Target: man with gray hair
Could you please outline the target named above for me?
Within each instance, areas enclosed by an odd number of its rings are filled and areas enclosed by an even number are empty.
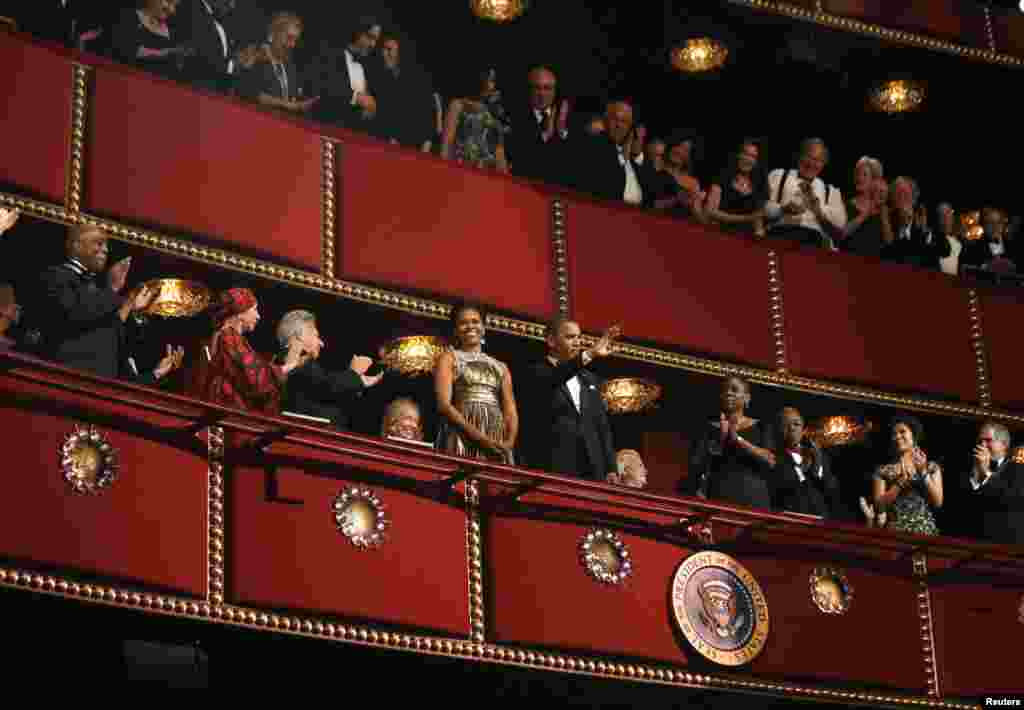
[[[801,143],[796,169],[776,169],[768,174],[769,198],[765,205],[765,216],[771,220],[776,220],[769,232],[769,236],[787,239],[810,245],[821,246],[835,250],[837,241],[844,237],[848,218],[840,190],[826,183],[819,177],[828,161],[828,149],[821,138],[808,138]]]
[[[967,478],[967,522],[974,536],[988,542],[1019,545],[1024,543],[1024,466],[1015,462],[1010,447],[1010,433],[1006,427],[994,421],[987,421],[981,426],[973,453],[973,467]]]
[[[910,265],[933,270],[939,270],[940,259],[949,256],[951,249],[949,242],[943,238],[935,236],[929,224],[926,207],[919,204],[920,193],[916,180],[907,176],[899,176],[890,185],[889,203],[890,215],[888,222],[890,231],[885,236],[888,243],[881,253],[882,260]]]
[[[353,356],[348,370],[341,372],[329,372],[319,364],[318,359],[325,345],[319,333],[314,314],[305,310],[292,310],[282,317],[277,328],[277,338],[281,352],[287,352],[293,342],[301,343],[303,353],[310,356],[304,365],[292,371],[285,386],[284,410],[304,415],[329,419],[336,428],[342,430],[350,428],[345,405],[364,390],[377,384],[383,378],[383,373],[372,376],[366,374],[374,362],[370,357],[358,355]]]

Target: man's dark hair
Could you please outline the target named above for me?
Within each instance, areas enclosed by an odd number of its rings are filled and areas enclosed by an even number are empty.
[[[375,16],[366,15],[358,18],[353,24],[350,38],[350,42],[355,42],[361,34],[368,33],[374,27],[382,26],[380,21]]]

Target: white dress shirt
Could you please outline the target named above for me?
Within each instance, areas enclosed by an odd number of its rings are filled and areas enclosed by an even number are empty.
[[[214,23],[216,30],[221,41],[223,54],[224,58],[229,58],[230,51],[228,39],[224,27],[216,17],[212,8],[206,0],[202,0],[204,6]],[[229,59],[227,68],[227,72],[231,75],[234,71],[234,61]]]
[[[782,211],[782,206],[791,203],[804,204],[805,200],[801,187],[802,180],[796,170],[775,169],[768,175],[769,198],[765,205],[765,215],[771,219],[782,218],[782,224],[789,226],[799,226],[809,228],[829,236],[815,215],[809,208],[798,215],[785,215]],[[845,229],[848,219],[840,190],[833,186],[830,190],[826,190],[826,184],[819,178],[815,178],[811,185],[811,191],[820,201],[823,213],[836,228]],[[788,178],[785,182],[781,201],[777,201],[780,183],[788,172]]]
[[[1003,256],[1005,253],[1005,243],[1001,240],[999,241],[989,241],[989,247],[990,251],[993,257]]]
[[[625,157],[622,146],[618,146],[618,158],[626,173],[626,182],[624,190],[623,199],[626,203],[634,205],[640,205],[643,201],[643,191],[636,173],[633,162]]]
[[[979,483],[973,474],[970,479],[971,485],[973,490],[977,491],[987,483],[994,474],[991,470],[987,471],[984,479]],[[1004,459],[1000,459],[994,462],[997,471],[1002,464]]]
[[[581,412],[581,384],[578,376],[574,376],[565,382],[572,400],[577,412]]]
[[[946,239],[950,246],[950,256],[940,258],[940,265],[941,269],[944,273],[957,276],[959,267],[959,259],[962,249],[962,244],[958,238],[947,234]]]
[[[344,53],[346,61],[350,82],[350,87],[353,93],[352,105],[355,105],[357,95],[362,95],[367,93],[368,86],[365,71],[363,66],[360,62],[356,61],[350,50],[346,49]]]

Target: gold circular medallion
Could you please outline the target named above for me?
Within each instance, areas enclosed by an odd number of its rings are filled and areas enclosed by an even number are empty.
[[[846,576],[841,572],[832,568],[815,568],[810,575],[810,593],[812,601],[822,613],[831,614],[844,614],[849,610],[853,597],[853,589]]]
[[[580,560],[587,573],[596,580],[602,583],[613,585],[621,584],[634,571],[629,549],[613,531],[599,529],[591,531],[581,539],[579,547]]]
[[[91,426],[86,427],[76,427],[74,431],[66,436],[59,450],[61,473],[74,492],[84,494],[97,494],[103,489],[110,486],[116,478],[118,470],[117,452],[102,433]]]
[[[727,666],[739,666],[751,662],[763,649],[768,637],[770,625],[767,603],[759,584],[747,569],[730,556],[715,551],[706,551],[693,554],[681,563],[674,576],[671,595],[675,621],[686,640],[700,655],[717,664]]]
[[[351,487],[339,493],[332,505],[335,522],[339,530],[357,549],[368,549],[380,546],[385,541],[385,534],[391,523],[385,514],[383,504],[370,489]]]

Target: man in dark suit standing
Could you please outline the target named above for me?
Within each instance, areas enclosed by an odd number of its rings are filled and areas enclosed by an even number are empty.
[[[145,287],[122,296],[132,257],[120,260],[108,270],[105,284],[96,283],[106,266],[108,256],[107,235],[98,227],[86,225],[69,229],[66,245],[67,261],[44,271],[41,278],[40,323],[45,329],[43,336],[43,351],[46,356],[64,365],[113,379],[121,377],[143,384],[153,384],[181,364],[184,350],[168,348],[167,354],[152,372],[140,373],[126,347],[125,322],[132,313],[146,309],[157,293]]]
[[[183,29],[183,33],[195,53],[189,57],[186,69],[190,80],[195,86],[225,92],[230,89],[232,78],[236,70],[233,55],[239,39],[230,35],[231,29],[225,19],[235,8],[235,0],[191,0],[183,12],[175,13],[187,24]]]
[[[802,415],[795,407],[785,407],[781,412],[779,418],[783,451],[776,456],[773,498],[773,508],[780,511],[812,515],[829,519],[839,510],[839,482],[831,470],[829,459],[817,444],[804,437],[805,427]]]
[[[317,361],[325,344],[319,334],[314,314],[303,310],[293,310],[283,316],[277,328],[277,338],[282,351],[287,352],[295,340],[301,344],[303,352],[311,356],[304,364],[291,372],[285,386],[285,402],[283,407],[286,411],[329,419],[336,429],[349,430],[350,418],[346,411],[347,405],[365,389],[376,385],[383,378],[383,373],[373,376],[365,374],[373,363],[372,358],[357,355],[352,358],[349,369],[342,372],[329,372]]]
[[[652,169],[644,164],[642,150],[633,150],[638,144],[631,101],[623,99],[610,101],[606,107],[604,133],[582,139],[575,150],[572,164],[568,168],[571,186],[581,191],[606,200],[640,206],[653,206],[655,198],[655,177]]]
[[[532,367],[524,385],[524,450],[528,465],[561,474],[599,481],[618,479],[616,458],[607,411],[599,390],[599,379],[588,369],[593,361],[610,355],[620,330],[614,326],[589,350],[582,349],[580,324],[566,318],[558,318],[548,325],[546,335],[547,357]]]
[[[321,52],[311,72],[313,84],[312,95],[320,97],[314,116],[319,120],[353,130],[370,131],[377,112],[377,104],[372,82],[373,71],[366,65],[381,36],[381,25],[374,17],[361,17],[353,27],[346,46],[341,52],[326,46]]]
[[[974,461],[972,471],[967,475],[964,490],[967,523],[970,527],[969,532],[979,539],[987,542],[1019,545],[1024,543],[1024,466],[1013,461],[1010,449],[1010,435],[1005,426],[991,421],[983,424],[979,431],[977,443],[973,451]]]
[[[512,131],[505,136],[506,153],[513,175],[556,184],[565,180],[565,171],[569,158],[567,154],[569,109],[568,101],[556,102],[557,92],[557,79],[555,73],[547,66],[537,66],[530,70],[528,76],[529,98],[528,104],[512,114]]]

